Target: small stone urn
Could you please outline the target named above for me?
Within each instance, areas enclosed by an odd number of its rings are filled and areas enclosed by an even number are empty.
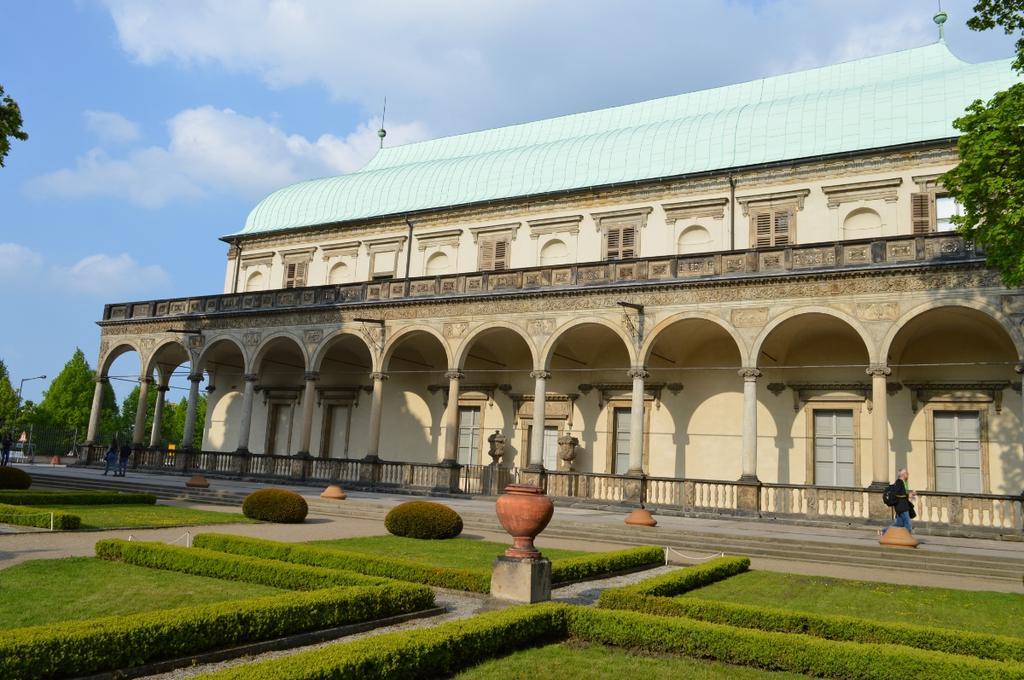
[[[506,444],[506,436],[497,429],[493,434],[488,437],[488,442],[490,446],[488,454],[492,460],[492,464],[496,465],[500,465],[505,452]]]
[[[540,559],[542,554],[534,547],[533,540],[547,526],[553,515],[553,502],[539,488],[531,485],[511,484],[506,487],[503,494],[497,498],[496,510],[499,521],[504,529],[513,537],[513,545],[504,552],[505,557],[523,559]]]
[[[558,438],[557,442],[558,446],[557,450],[559,458],[565,462],[570,467],[576,456],[576,450],[579,443],[578,438],[573,436],[567,432]]]

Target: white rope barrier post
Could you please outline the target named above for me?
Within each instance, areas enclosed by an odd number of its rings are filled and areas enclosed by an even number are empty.
[[[51,511],[49,514],[50,514],[50,532],[54,531],[54,523],[55,525],[54,518],[54,512]]]
[[[190,531],[186,531],[186,547],[191,549],[192,545],[192,540]]]

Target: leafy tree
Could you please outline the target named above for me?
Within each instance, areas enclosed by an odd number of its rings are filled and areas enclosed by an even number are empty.
[[[0,84],[0,167],[4,167],[4,160],[10,150],[10,139],[25,141],[29,138],[22,128],[23,121],[19,106],[11,97],[5,94],[4,88]]]
[[[164,430],[167,434],[167,441],[177,446],[181,445],[184,432],[184,425],[187,412],[187,398],[183,398],[173,407],[173,418],[165,415],[165,423],[170,423],[170,429],[165,425]],[[202,445],[203,429],[207,404],[206,395],[200,394],[197,404],[196,424],[193,435],[192,445],[193,449],[200,449]]]
[[[76,429],[83,434],[87,431],[95,385],[95,375],[80,348],[76,348],[74,354],[44,392],[44,397],[38,408],[40,419],[37,424],[47,424]]]
[[[9,427],[14,427],[19,415],[20,407],[18,401],[18,397],[10,381],[8,370],[4,362],[0,359],[0,432]]]
[[[127,433],[130,438],[134,432],[135,418],[139,402],[140,389],[137,384],[122,402],[118,432]],[[145,423],[143,432],[142,443],[148,445],[155,410],[156,392],[155,386],[151,385],[147,393],[147,405]]]
[[[101,401],[100,429],[101,437],[100,441],[105,441],[111,437],[118,430],[120,423],[120,416],[115,393],[112,385],[109,382],[104,385]]]
[[[954,125],[962,134],[958,141],[960,164],[943,175],[941,182],[962,207],[962,215],[951,218],[961,234],[984,248],[989,264],[999,271],[1005,285],[1015,287],[1024,283],[1024,125],[1024,83],[1017,83],[1005,91],[999,92],[987,104],[978,99],[968,107],[965,115],[954,121]],[[1013,66],[1019,72],[1024,72],[1024,0],[979,0],[973,10],[977,13],[967,23],[972,30],[984,30],[1000,26],[1008,34],[1021,33]]]

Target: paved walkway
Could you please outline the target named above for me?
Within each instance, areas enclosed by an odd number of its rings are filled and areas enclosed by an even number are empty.
[[[769,520],[711,519],[658,516],[659,527],[650,532],[651,542],[656,544],[659,531],[710,533],[729,536],[806,541],[866,547],[878,546],[874,529],[862,527],[836,528],[783,524]],[[93,545],[101,538],[134,536],[142,540],[172,541],[183,536],[185,528],[89,532],[23,533],[0,535],[0,568],[29,559],[93,554]],[[973,577],[919,572],[905,572],[787,560],[753,559],[754,568],[887,582],[969,589],[1024,592],[1021,582],[998,582]],[[190,532],[219,532],[261,536],[276,540],[297,541],[383,534],[380,519],[312,514],[303,525],[224,525],[193,528]],[[598,540],[604,527],[621,528],[624,512],[558,506],[555,510],[554,522],[564,521],[593,527],[593,533],[585,532],[576,540],[541,536],[538,545],[574,549],[607,550],[622,548],[620,544]],[[994,557],[1024,560],[1024,542],[925,536],[920,552],[958,554],[979,558]],[[91,468],[36,466],[40,473],[76,479],[101,479],[111,487],[129,489],[136,484],[156,485],[172,490],[183,490],[183,476],[134,472],[123,478],[103,477],[100,470]],[[349,498],[338,507],[351,508],[354,514],[390,507],[415,497],[398,494],[348,491]],[[493,499],[444,498],[444,502],[463,514],[493,513]],[[263,483],[213,479],[210,490],[245,493],[268,485]],[[465,535],[504,542],[509,539],[504,533],[472,530]],[[291,487],[309,499],[319,502],[320,485]],[[915,551],[899,551],[893,559],[915,560]],[[182,503],[191,507],[205,507],[196,503]]]

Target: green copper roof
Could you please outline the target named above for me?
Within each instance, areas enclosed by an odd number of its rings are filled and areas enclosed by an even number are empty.
[[[986,99],[1017,81],[1008,59],[972,65],[955,58],[942,41],[920,48],[645,102],[382,149],[364,169],[347,175],[302,182],[274,192],[252,209],[242,235],[545,193],[927,141],[957,136],[951,122],[976,98]]]

